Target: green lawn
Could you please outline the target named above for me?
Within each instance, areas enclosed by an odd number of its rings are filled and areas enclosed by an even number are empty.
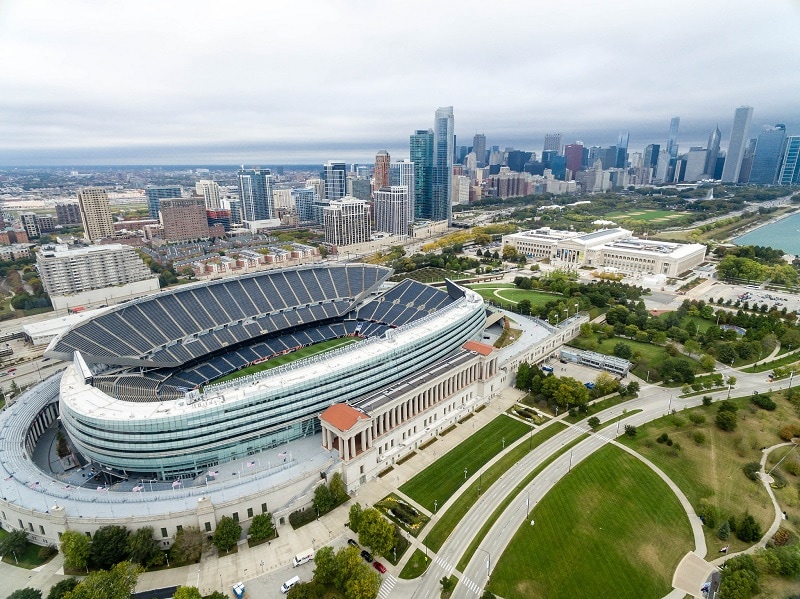
[[[399,578],[404,579],[413,579],[422,575],[427,568],[430,562],[430,557],[427,557],[423,551],[416,549],[403,568],[399,575]]]
[[[551,301],[563,299],[563,296],[556,294],[544,293],[536,291],[517,289],[514,285],[488,284],[471,286],[485,301],[500,302],[509,302],[515,304],[524,299],[528,299],[534,307],[542,306]],[[500,292],[495,295],[495,291]]]
[[[523,443],[507,454],[491,467],[485,470],[479,478],[470,485],[438,520],[425,539],[425,545],[437,552],[461,520],[478,500],[481,493],[485,493],[498,479],[529,452],[566,428],[561,422],[554,422],[531,436],[530,443]],[[480,430],[477,434],[481,434]]]
[[[317,354],[325,352],[335,348],[351,344],[361,340],[355,337],[346,337],[317,343],[286,354],[280,355],[258,364],[247,367],[235,372],[219,378],[212,382],[216,383],[223,382],[255,373],[271,369],[284,364]]]
[[[641,210],[617,211],[606,214],[605,218],[622,219],[634,219],[648,222],[653,221],[671,221],[680,220],[689,215],[689,213],[666,210],[643,209]]]
[[[759,461],[761,454],[760,448],[780,442],[778,432],[783,425],[800,422],[800,418],[791,404],[778,393],[774,393],[773,398],[778,408],[771,413],[754,407],[749,397],[733,398],[729,401],[740,407],[737,413],[738,426],[734,432],[724,432],[714,425],[718,405],[701,406],[666,416],[638,427],[637,436],[633,439],[623,435],[618,440],[634,449],[649,459],[660,468],[676,483],[697,510],[702,501],[713,506],[720,513],[716,527],[704,528],[710,549],[720,542],[714,533],[721,520],[734,516],[739,520],[748,510],[766,531],[774,516],[774,509],[762,484],[748,480],[743,472],[744,464]],[[730,552],[742,550],[750,545],[730,536]],[[675,444],[671,447],[654,441],[665,432]],[[787,506],[790,516],[800,513],[795,505]],[[691,423],[690,416],[702,420],[697,424]]]
[[[558,598],[611,597],[617,599],[665,596],[670,591],[672,574],[680,559],[693,548],[691,529],[685,512],[663,481],[645,465],[634,457],[613,446],[605,446],[575,468],[563,479],[532,510],[530,518],[535,524],[523,523],[492,572],[489,590],[507,599],[538,597]]]
[[[426,468],[400,487],[400,491],[433,513],[435,503],[441,507],[465,481],[464,470],[467,469],[467,479],[474,474],[498,453],[502,451],[502,438],[507,446],[530,431],[531,426],[505,415],[500,415],[481,429],[478,433],[474,434]]]

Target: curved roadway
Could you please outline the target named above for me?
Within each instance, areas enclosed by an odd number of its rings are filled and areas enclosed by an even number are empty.
[[[528,519],[527,506],[533,507],[570,469],[607,443],[616,443],[613,439],[617,434],[616,424],[593,434],[584,421],[556,435],[535,449],[506,472],[472,507],[445,542],[422,577],[413,581],[399,581],[395,588],[398,595],[420,598],[435,596],[439,593],[441,577],[456,573],[459,580],[453,598],[470,598],[481,595],[491,571],[518,529]],[[643,383],[638,397],[596,414],[604,422],[620,415],[623,410],[643,410],[622,419],[619,429],[626,424],[641,425],[675,410],[702,405],[702,395],[710,395],[716,400],[726,399],[729,389],[709,392],[685,399],[672,397],[677,391]],[[530,472],[562,448],[587,432],[590,436],[579,443],[570,451],[557,458],[517,495],[484,538],[463,572],[456,572],[455,567],[469,546],[482,523]],[[748,374],[723,366],[716,371],[737,377],[735,395],[740,396],[765,389],[766,373]],[[683,494],[677,495],[687,511],[695,538],[695,552],[702,556],[707,552],[700,523]],[[788,380],[769,382],[769,387],[776,390],[788,387]],[[663,479],[668,480],[660,471],[656,470]]]

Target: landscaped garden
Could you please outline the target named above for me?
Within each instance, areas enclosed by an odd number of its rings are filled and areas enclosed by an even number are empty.
[[[663,481],[642,462],[613,446],[606,446],[580,464],[534,507],[530,515],[533,526],[525,521],[493,569],[489,591],[508,599],[538,597],[558,598],[595,596],[620,598],[661,597],[671,590],[671,577],[680,559],[693,548],[691,531],[686,513]]]
[[[530,431],[530,426],[513,418],[501,415],[482,428],[479,434],[471,436],[426,468],[400,487],[400,491],[427,509],[432,513],[447,501],[467,479],[474,474],[498,453],[503,450],[503,438],[507,446]]]

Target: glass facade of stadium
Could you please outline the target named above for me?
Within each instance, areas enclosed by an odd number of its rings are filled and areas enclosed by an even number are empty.
[[[450,305],[419,320],[389,331],[383,337],[370,339],[323,355],[302,360],[240,381],[208,386],[198,400],[190,404],[182,400],[145,404],[119,401],[111,397],[101,410],[95,406],[107,396],[90,385],[78,365],[69,366],[61,381],[60,417],[76,448],[86,457],[103,465],[131,473],[152,473],[161,478],[196,476],[215,464],[236,460],[289,441],[320,432],[319,414],[333,403],[352,400],[386,386],[442,358],[462,346],[465,341],[479,336],[485,323],[485,310],[482,300],[474,292],[466,291],[466,295]],[[89,393],[95,398],[94,410],[82,409],[81,395]]]

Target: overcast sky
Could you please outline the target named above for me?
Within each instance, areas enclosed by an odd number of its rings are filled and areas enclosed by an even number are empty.
[[[415,129],[432,127],[435,108],[453,104],[458,145],[471,145],[474,132],[486,133],[488,145],[539,151],[546,132],[562,132],[566,142],[611,145],[621,131],[631,130],[631,149],[665,141],[671,116],[681,116],[680,148],[705,144],[709,131],[719,122],[726,147],[736,106],[754,106],[752,137],[766,124],[785,123],[789,134],[800,134],[800,0],[677,0],[655,3],[629,0],[513,1],[270,1],[266,2],[23,0],[0,0],[0,164],[265,164],[316,163],[332,158],[369,163],[383,147],[399,158],[408,155],[408,137]]]

